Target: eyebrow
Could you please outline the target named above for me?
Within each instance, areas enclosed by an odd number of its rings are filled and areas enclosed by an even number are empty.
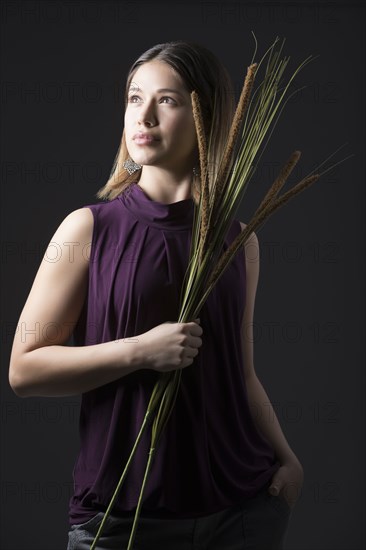
[[[176,93],[177,94],[184,98],[183,94],[177,90],[176,89],[166,88],[162,88],[157,90],[157,93],[168,92]],[[142,91],[142,88],[138,87],[138,89],[136,90],[136,88],[132,87],[129,90],[129,92],[134,91],[138,91]]]

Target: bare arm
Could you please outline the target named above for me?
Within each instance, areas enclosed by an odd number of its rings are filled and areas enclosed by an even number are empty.
[[[82,347],[72,347],[64,345],[72,333],[80,314],[85,299],[87,287],[89,258],[86,252],[91,241],[93,229],[93,216],[90,209],[82,208],[71,213],[64,219],[51,239],[37,273],[27,300],[21,313],[14,338],[10,360],[9,381],[14,392],[21,397],[38,395],[43,396],[62,396],[81,393],[117,379],[135,370],[138,362],[138,357],[131,348],[136,347],[135,343],[112,342]],[[48,257],[54,259],[57,250],[57,261],[49,261]]]
[[[195,323],[164,323],[143,334],[126,339],[81,347],[65,346],[78,320],[86,297],[88,280],[89,258],[87,254],[93,233],[93,216],[90,208],[82,208],[68,214],[51,239],[18,322],[10,358],[9,383],[18,397],[41,396],[64,396],[83,393],[122,377],[136,370],[145,368],[160,371],[170,370],[189,366],[198,352],[197,348],[203,343],[200,337],[203,329]],[[46,261],[55,256],[55,247],[58,252],[57,261]]]
[[[257,376],[254,368],[253,351],[253,326],[255,299],[259,276],[259,271],[260,259],[258,239],[254,231],[245,244],[246,265],[247,277],[247,301],[242,323],[242,347],[246,382],[249,404],[251,408],[254,421],[259,431],[262,433],[272,446],[279,461],[283,463],[290,461],[300,463],[288,444],[267,394]],[[242,230],[246,226],[242,222]]]

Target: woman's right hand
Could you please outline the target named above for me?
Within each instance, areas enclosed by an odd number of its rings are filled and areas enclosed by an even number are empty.
[[[199,348],[202,344],[201,336],[203,332],[202,328],[199,324],[200,320],[196,319],[195,321],[183,323],[166,322],[155,327],[139,336],[144,349],[144,369],[146,367],[159,372],[167,372],[173,370],[184,368],[192,364],[194,359],[198,354]]]

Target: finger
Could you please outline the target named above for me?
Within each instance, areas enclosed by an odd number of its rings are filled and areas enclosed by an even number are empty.
[[[192,335],[190,340],[189,345],[192,349],[196,349],[196,348],[201,346],[202,344],[202,339],[198,336],[194,336]]]
[[[268,490],[272,495],[277,496],[278,496],[282,488],[283,484],[283,482],[281,478],[278,474],[278,472],[275,472],[277,473],[273,476],[269,487]]]
[[[191,323],[192,326],[190,331],[192,335],[198,336],[202,335],[203,331],[203,330],[200,324],[197,324],[195,321]]]
[[[276,484],[274,484],[270,486],[268,490],[273,496],[278,496],[280,492],[280,489],[278,485]]]

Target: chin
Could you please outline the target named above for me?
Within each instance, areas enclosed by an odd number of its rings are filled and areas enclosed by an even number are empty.
[[[142,165],[155,165],[159,163],[159,159],[152,155],[142,155],[137,154],[135,155],[131,155],[134,161],[139,164]]]

